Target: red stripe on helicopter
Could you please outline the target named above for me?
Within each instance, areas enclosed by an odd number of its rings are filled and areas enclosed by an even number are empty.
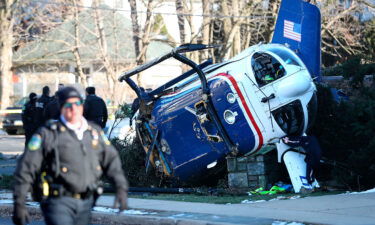
[[[243,106],[248,116],[258,135],[259,139],[259,143],[257,149],[258,150],[262,147],[263,143],[263,137],[261,132],[251,112],[249,107],[246,102],[244,97],[240,89],[237,84],[236,80],[229,74],[223,73],[221,73],[214,76],[224,76],[228,78],[231,82],[233,86],[237,92],[238,95],[241,100]]]

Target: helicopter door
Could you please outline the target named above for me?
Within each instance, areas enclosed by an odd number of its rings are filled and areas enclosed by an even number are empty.
[[[200,101],[195,104],[195,110],[197,118],[201,126],[201,128],[203,132],[206,136],[209,141],[214,142],[219,142],[223,141],[219,134],[219,132],[216,126],[213,122],[208,113],[206,103],[203,102],[205,101]]]
[[[280,105],[280,101],[277,97],[276,92],[274,85],[275,81],[285,76],[286,72],[285,70],[279,61],[269,54],[261,52],[257,52],[253,54],[251,60],[251,64],[256,82],[257,82],[258,90],[256,90],[257,95],[260,100],[263,104],[262,104],[265,111],[269,112],[271,107],[272,108]]]

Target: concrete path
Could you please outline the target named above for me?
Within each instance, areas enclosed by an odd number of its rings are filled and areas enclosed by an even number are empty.
[[[196,214],[206,215],[206,217],[201,217],[199,220],[213,222],[212,216],[221,217],[221,221],[230,224],[255,224],[254,221],[263,222],[269,222],[278,220],[317,224],[360,225],[375,225],[375,193],[359,193],[357,194],[351,194],[331,195],[315,197],[310,197],[291,200],[281,200],[242,204],[231,204],[223,205],[217,204],[195,203],[155,200],[150,200],[129,198],[129,206],[134,209],[155,210],[172,213],[171,218],[176,218],[183,214],[193,217]],[[109,206],[113,206],[113,197],[107,196],[102,196],[98,201],[98,205]]]
[[[258,225],[315,224],[360,225],[375,225],[375,192],[371,193],[356,193],[302,198],[290,200],[280,200],[240,204],[229,204],[225,205],[219,204],[195,203],[158,200],[151,200],[132,198],[129,199],[129,205],[130,209],[119,214],[114,210],[110,208],[113,204],[114,196],[103,196],[99,198],[94,213],[94,224],[151,224],[162,225],[191,224],[195,225],[212,224],[227,224],[231,225],[246,224]],[[2,193],[0,196],[2,199],[11,197],[11,193]],[[29,207],[36,207],[35,204],[29,204]],[[0,204],[1,205],[7,205],[11,208],[11,204]]]

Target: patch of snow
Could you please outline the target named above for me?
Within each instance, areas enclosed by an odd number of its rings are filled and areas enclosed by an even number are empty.
[[[0,200],[0,204],[13,204],[13,200]]]
[[[291,200],[300,198],[302,196],[297,195],[295,196],[287,197],[283,196],[279,196],[275,198],[269,200],[268,201],[286,200],[289,199]],[[268,200],[261,200],[255,201],[248,200],[244,200],[240,203],[253,203],[264,202]]]
[[[367,190],[366,191],[358,192],[351,192],[347,191],[346,193],[343,194],[358,194],[371,193],[375,193],[375,188]]]
[[[113,120],[108,120],[105,128],[104,129],[105,133],[107,136],[107,137],[111,139],[116,137],[120,139],[120,140],[124,140],[127,137],[131,139],[135,137],[136,133],[134,128],[130,126],[130,120],[129,118],[125,118],[119,121],[114,124],[115,121]]]
[[[274,225],[305,225],[303,223],[295,222],[289,222],[279,221],[275,221],[271,224]]]
[[[37,202],[27,202],[26,205],[38,207],[41,205]]]
[[[266,202],[266,200],[250,201],[252,200],[244,200],[240,203],[248,204],[249,203],[255,203]]]
[[[288,199],[294,200],[292,199],[298,199],[302,197],[298,195],[294,196],[293,196]]]
[[[276,198],[270,199],[269,201],[283,200],[288,199],[290,198],[288,197],[283,196],[279,196]]]
[[[145,215],[156,214],[158,213],[152,212],[147,212],[139,210],[126,210],[120,213],[123,213],[121,214],[134,215]],[[115,209],[106,207],[98,207],[98,206],[93,208],[93,211],[101,212],[112,213],[118,213],[119,211],[119,209]]]
[[[185,217],[187,215],[182,213],[180,214],[178,214],[167,217],[169,218],[181,217]]]
[[[375,193],[375,188],[371,189],[370,189],[366,191],[360,192],[363,193]]]

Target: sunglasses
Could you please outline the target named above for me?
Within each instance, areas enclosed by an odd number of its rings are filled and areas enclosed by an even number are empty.
[[[77,102],[66,103],[62,106],[65,108],[71,108],[74,106],[72,105],[80,106],[84,103],[81,101],[75,101]]]

